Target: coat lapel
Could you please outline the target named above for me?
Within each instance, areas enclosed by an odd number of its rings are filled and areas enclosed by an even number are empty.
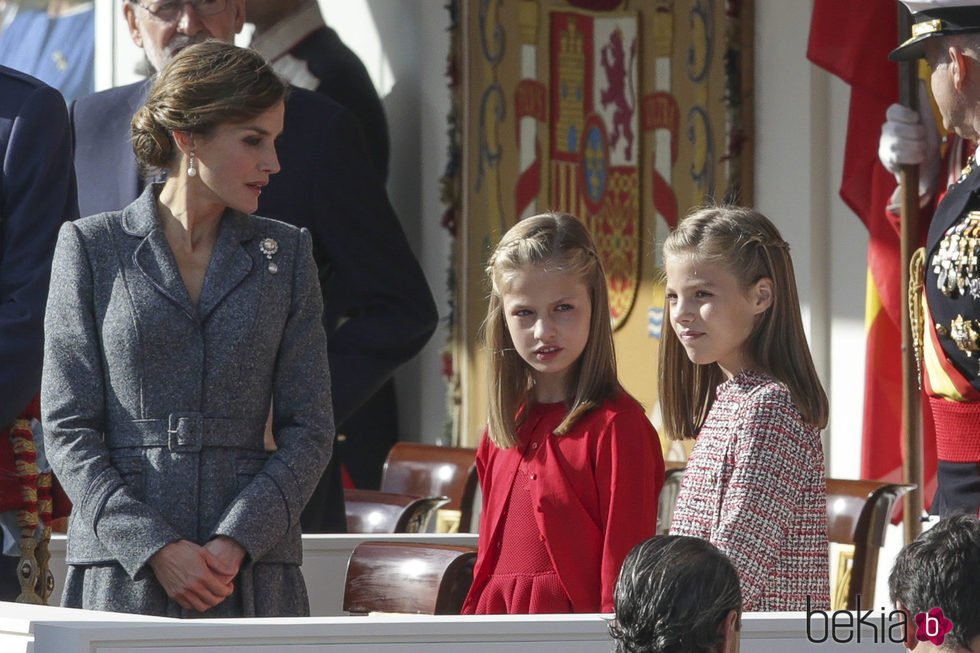
[[[253,260],[242,244],[252,239],[254,228],[250,218],[246,215],[229,209],[223,217],[218,236],[211,256],[198,305],[197,313],[204,322],[218,304],[246,278],[253,266]]]
[[[222,219],[217,240],[212,252],[197,308],[193,306],[181,276],[171,248],[159,226],[155,205],[159,183],[147,187],[139,198],[123,211],[123,228],[128,234],[143,239],[136,247],[133,256],[135,265],[153,287],[193,320],[204,322],[221,301],[247,277],[254,262],[242,244],[253,238],[254,228],[250,216],[228,209]]]
[[[197,321],[197,312],[194,308],[179,272],[174,256],[163,232],[160,228],[155,208],[156,191],[161,185],[152,185],[147,187],[139,198],[123,210],[122,224],[125,232],[142,240],[136,247],[133,256],[135,266],[154,288],[182,310],[190,319]]]

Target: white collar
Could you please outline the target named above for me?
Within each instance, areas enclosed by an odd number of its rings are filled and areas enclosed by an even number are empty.
[[[311,34],[325,27],[325,23],[322,17],[316,0],[305,0],[297,11],[276,23],[270,30],[252,39],[250,47],[258,52],[271,63],[289,53],[294,47],[305,39]]]

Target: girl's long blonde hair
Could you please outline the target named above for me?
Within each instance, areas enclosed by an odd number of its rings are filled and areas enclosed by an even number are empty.
[[[755,368],[771,376],[786,387],[805,422],[819,428],[826,427],[828,416],[828,401],[813,364],[803,327],[794,272],[788,245],[768,218],[753,209],[731,206],[715,206],[695,210],[670,233],[663,246],[664,259],[679,256],[692,256],[697,262],[720,264],[732,272],[744,290],[764,277],[773,281],[773,303],[760,317],[744,346]],[[715,398],[715,389],[725,378],[718,364],[698,365],[691,362],[676,336],[661,339],[659,392],[664,432],[668,438],[676,440],[696,437]],[[665,322],[669,322],[669,304],[665,303]]]
[[[489,437],[498,447],[507,448],[518,444],[517,427],[525,414],[517,415],[522,405],[529,401],[533,380],[530,368],[516,351],[507,326],[501,297],[516,272],[529,267],[546,265],[547,269],[578,275],[588,290],[591,303],[590,333],[583,352],[570,375],[573,395],[567,415],[554,432],[562,436],[583,415],[617,393],[619,386],[609,313],[606,280],[601,262],[588,229],[573,215],[553,212],[526,218],[507,231],[489,258],[486,270],[491,289],[487,316],[482,327],[483,342],[490,353],[489,377]]]

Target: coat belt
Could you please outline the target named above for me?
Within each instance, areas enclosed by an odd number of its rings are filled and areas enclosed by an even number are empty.
[[[250,423],[242,419],[207,417],[198,412],[174,412],[165,419],[145,419],[116,423],[106,437],[106,445],[111,449],[127,447],[166,447],[176,453],[197,453],[204,447],[228,447],[264,451],[263,433],[249,433]],[[253,423],[251,429],[256,429]]]

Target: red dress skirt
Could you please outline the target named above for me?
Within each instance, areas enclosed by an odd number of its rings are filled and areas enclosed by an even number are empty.
[[[572,613],[572,605],[560,582],[534,518],[526,463],[521,461],[508,499],[496,548],[497,555],[493,570],[482,590],[474,610],[474,614]]]

